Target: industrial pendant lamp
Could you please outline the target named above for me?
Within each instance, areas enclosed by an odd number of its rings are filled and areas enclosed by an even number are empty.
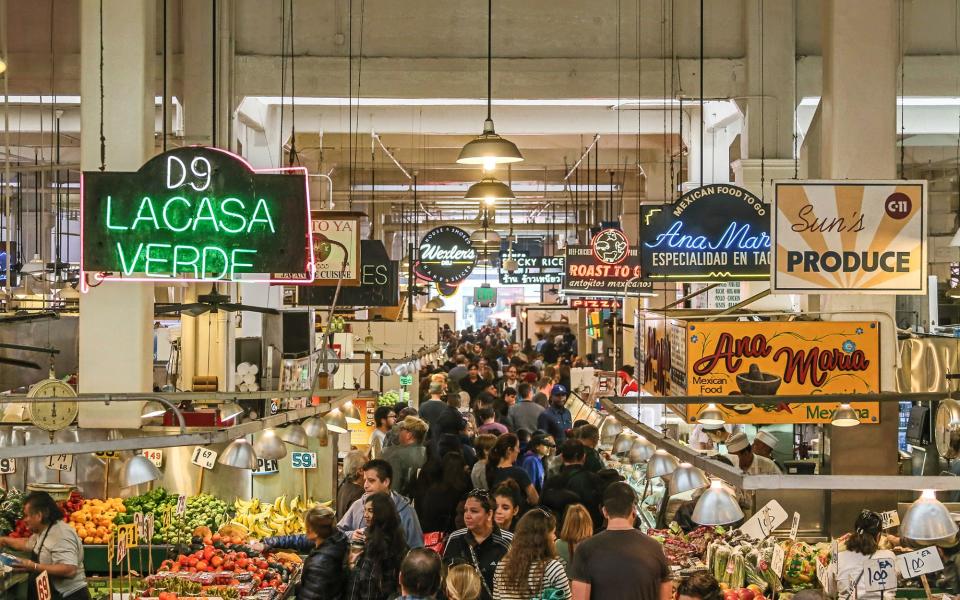
[[[121,487],[130,487],[146,483],[160,479],[161,475],[156,466],[148,459],[141,455],[134,455],[124,462],[121,478]]]
[[[958,527],[947,508],[937,499],[934,490],[928,489],[922,492],[921,497],[911,505],[904,516],[899,529],[900,536],[920,543],[951,546],[958,532]]]
[[[303,426],[304,430],[308,436],[318,439],[320,446],[325,447],[328,442],[328,430],[325,422],[321,417],[314,416],[304,421]]]
[[[253,445],[253,449],[258,457],[267,460],[284,458],[287,454],[287,449],[283,441],[274,429],[265,429],[255,441]]]
[[[308,436],[305,430],[301,425],[294,423],[280,430],[280,437],[285,443],[302,448],[306,448],[308,443]]]
[[[657,448],[645,437],[641,436],[637,436],[627,455],[628,462],[632,464],[641,464],[647,462],[654,454]]]
[[[381,377],[388,377],[393,374],[393,370],[390,366],[386,361],[382,361],[376,373]]]
[[[348,429],[348,424],[342,412],[339,409],[335,408],[323,416],[327,427],[328,431],[336,433],[347,433]],[[399,375],[399,366],[397,369]]]
[[[257,456],[255,450],[246,437],[241,437],[232,441],[225,449],[218,458],[217,463],[228,467],[253,470],[257,469]]]
[[[615,455],[626,455],[632,447],[637,436],[633,431],[624,431],[616,437],[613,444],[612,453]]]
[[[718,479],[714,479],[698,500],[692,515],[692,520],[700,525],[711,526],[725,525],[739,521],[745,516],[733,493]]]
[[[681,463],[672,474],[669,487],[670,495],[675,495],[709,486],[710,482],[703,471],[689,463]]]
[[[243,414],[244,410],[239,404],[233,401],[228,401],[221,404],[219,411],[221,420],[225,421],[233,419]]]
[[[850,427],[859,425],[860,423],[858,416],[855,410],[851,407],[849,403],[843,403],[837,409],[831,421],[832,425],[840,427]]]
[[[607,447],[612,446],[617,436],[624,431],[620,422],[613,415],[608,415],[601,424],[600,431],[601,444]]]
[[[491,110],[492,98],[492,0],[488,0],[488,48],[487,65],[488,69],[487,94],[487,117],[484,123],[483,133],[465,145],[458,156],[457,163],[464,164],[481,164],[487,172],[498,164],[511,163],[523,161],[523,157],[515,144],[495,133]]]
[[[697,416],[697,422],[702,425],[723,425],[725,422],[725,418],[723,414],[713,402],[704,407]]]
[[[467,200],[483,202],[487,206],[494,206],[498,200],[504,200],[509,201],[516,198],[510,187],[491,175],[487,175],[478,182],[469,187],[464,197]]]
[[[162,416],[169,410],[161,402],[154,400],[149,400],[143,406],[141,412],[141,419],[147,419]]]
[[[663,449],[656,451],[649,460],[646,473],[647,479],[651,479],[671,475],[677,469],[679,462],[677,458],[669,454]]]
[[[362,422],[361,416],[359,411],[349,399],[347,402],[342,405],[342,412],[347,423],[354,423],[354,424]]]

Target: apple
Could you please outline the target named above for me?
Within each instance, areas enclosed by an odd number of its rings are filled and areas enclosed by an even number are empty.
[[[743,588],[738,590],[738,594],[739,600],[754,600],[756,595],[753,589],[747,588]]]
[[[727,590],[723,592],[723,596],[724,600],[739,600],[739,596],[736,590]]]

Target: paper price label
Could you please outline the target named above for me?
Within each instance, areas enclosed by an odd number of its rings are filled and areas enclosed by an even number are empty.
[[[146,538],[148,537],[145,525],[145,518],[143,512],[136,512],[134,515],[134,524],[137,534],[140,539]]]
[[[317,469],[317,464],[316,453],[308,452],[291,452],[291,464],[293,469]]]
[[[40,575],[35,580],[37,600],[52,600],[52,593],[48,574],[46,571],[42,571]]]
[[[149,513],[146,517],[145,522],[146,537],[151,543],[154,536],[155,530],[155,518],[153,513]]]
[[[176,507],[176,512],[177,516],[185,514],[186,508],[186,502],[187,498],[186,495],[179,495]]]
[[[114,460],[119,458],[119,452],[115,451],[103,451],[99,452],[94,453],[96,457],[104,461],[110,460]]]
[[[869,560],[865,563],[863,577],[866,591],[882,591],[888,589],[893,589],[897,587],[897,576],[895,560],[887,558]]]
[[[0,460],[0,475],[12,474],[16,474],[16,460],[13,458],[4,458]]]
[[[127,552],[127,535],[118,535],[117,540],[115,557],[116,556],[116,563],[118,564],[122,563],[126,556]]]
[[[775,500],[771,500],[754,514],[740,529],[744,533],[750,537],[757,540],[761,540],[767,537],[781,524],[786,521],[788,515],[781,505]]]
[[[158,468],[162,467],[163,458],[163,454],[162,450],[158,449],[146,449],[142,451],[142,455],[149,460]]]
[[[887,529],[898,526],[900,523],[898,512],[894,510],[879,513],[882,520],[882,529],[886,530]]]
[[[219,453],[201,446],[197,446],[192,454],[191,461],[193,464],[205,469],[213,469]]]
[[[790,535],[790,539],[794,541],[797,539],[798,530],[799,528],[800,516],[798,512],[794,512],[793,515],[791,528]]]
[[[897,556],[896,561],[896,566],[897,570],[904,579],[909,579],[930,573],[939,571],[943,569],[943,565],[938,551],[934,548],[925,548],[920,550]]]
[[[68,471],[72,471],[73,467],[74,459],[73,455],[59,454],[61,455],[52,455],[47,457],[46,464],[46,468],[50,470],[67,472]]]
[[[770,568],[775,575],[779,578],[782,575],[785,557],[785,552],[781,546],[777,543],[774,547]]]

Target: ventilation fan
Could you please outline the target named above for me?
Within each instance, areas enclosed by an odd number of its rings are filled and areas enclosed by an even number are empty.
[[[181,303],[161,305],[156,306],[154,312],[155,316],[170,314],[185,314],[196,317],[208,312],[216,314],[221,310],[229,312],[236,312],[245,311],[276,315],[281,313],[276,309],[242,304],[232,302],[230,296],[219,293],[217,284],[214,283],[210,293],[198,295],[197,302],[183,304]]]

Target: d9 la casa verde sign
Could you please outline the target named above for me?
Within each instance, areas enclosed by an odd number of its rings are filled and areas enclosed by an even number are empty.
[[[718,396],[711,399],[724,414],[726,422],[761,424],[784,423],[828,423],[839,405],[835,402],[807,403],[772,402],[758,405],[737,402],[738,397],[753,395],[805,395],[815,399],[820,394],[876,392],[880,390],[879,351],[879,326],[877,322],[739,322],[717,323],[687,322],[686,371],[687,393],[692,396]],[[852,406],[863,423],[879,423],[879,404],[875,402],[853,402]],[[689,404],[686,415],[688,422],[694,422],[704,404]]]
[[[313,252],[309,237],[310,219],[306,168],[296,167],[256,171],[240,157],[216,148],[188,147],[165,152],[149,160],[136,172],[84,172],[81,182],[82,271],[100,272],[100,279],[150,279],[180,277],[191,281],[240,279],[243,274],[265,274],[242,279],[250,281],[270,281],[270,273],[308,273],[307,280],[313,280]]]

